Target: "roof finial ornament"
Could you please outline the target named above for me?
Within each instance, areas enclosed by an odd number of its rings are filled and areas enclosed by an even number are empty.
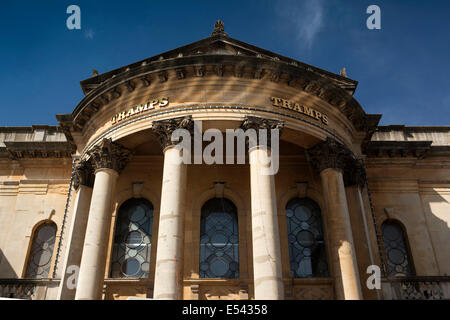
[[[95,69],[93,69],[92,72],[92,76],[95,77],[99,75],[98,71]]]
[[[211,36],[216,36],[221,35],[228,36],[226,32],[224,30],[224,24],[221,20],[217,20],[214,25],[214,30]]]
[[[342,68],[340,72],[340,76],[347,77],[347,74],[345,66],[344,68]]]

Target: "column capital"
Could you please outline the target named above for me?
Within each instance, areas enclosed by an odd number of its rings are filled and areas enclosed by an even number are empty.
[[[357,159],[351,150],[341,143],[332,138],[328,137],[326,140],[307,150],[307,152],[311,165],[319,172],[329,168],[342,169],[345,187],[346,186],[358,185],[362,187],[365,183],[365,171],[363,163],[361,159]]]
[[[311,164],[317,171],[321,172],[326,169],[330,168],[341,169],[343,172],[347,166],[347,162],[352,159],[352,152],[344,145],[332,138],[328,137],[326,140],[307,150],[308,157]]]
[[[279,120],[262,118],[258,117],[250,116],[246,116],[241,124],[240,128],[244,130],[252,129],[256,131],[256,145],[261,145],[261,135],[259,135],[259,130],[267,130],[267,138],[264,144],[271,148],[271,130],[279,130],[280,132],[279,136],[281,136],[281,132],[284,127],[284,121]],[[250,135],[249,138],[250,140]]]
[[[348,161],[347,162],[347,167],[345,168],[344,175],[344,185],[347,186],[358,186],[362,188],[364,187],[366,179],[366,174],[363,162],[361,159],[354,158]]]
[[[124,147],[120,143],[112,142],[112,138],[108,139],[104,138],[99,145],[97,145],[88,152],[89,158],[95,171],[102,168],[115,170],[118,173],[120,173],[131,159],[132,155],[132,151]]]
[[[73,182],[73,186],[75,190],[78,190],[79,186],[82,185],[92,188],[93,187],[94,179],[94,170],[90,161],[86,160],[80,160],[76,165],[74,171]]]
[[[163,149],[168,147],[174,145],[171,138],[174,131],[178,129],[185,129],[189,131],[192,136],[194,128],[194,123],[191,116],[187,116],[185,117],[173,118],[171,119],[156,121],[153,122],[152,127],[153,132],[155,132],[160,143]]]
[[[256,130],[265,129],[272,130],[270,129],[275,129],[282,130],[284,127],[284,121],[279,120],[269,119],[251,116],[246,116],[241,125],[242,130],[252,129]]]

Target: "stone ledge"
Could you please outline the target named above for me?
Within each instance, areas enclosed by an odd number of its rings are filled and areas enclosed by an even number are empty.
[[[428,153],[431,148],[432,141],[370,141],[367,146],[366,153],[368,157],[388,157],[393,158],[400,157],[404,157],[423,158]]]

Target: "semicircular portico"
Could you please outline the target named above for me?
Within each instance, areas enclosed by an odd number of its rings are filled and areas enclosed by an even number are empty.
[[[343,75],[337,75],[244,43],[228,37],[220,28],[211,37],[91,78],[81,82],[85,96],[70,115],[58,115],[60,126],[80,158],[76,174],[79,181],[94,181],[92,201],[86,232],[91,255],[97,258],[96,272],[88,272],[91,263],[87,257],[80,262],[84,274],[81,287],[77,289],[77,298],[97,298],[93,292],[102,286],[104,272],[108,267],[104,258],[113,244],[106,245],[103,237],[114,230],[114,220],[111,224],[110,203],[117,203],[120,190],[131,190],[133,197],[137,197],[147,188],[161,195],[160,208],[154,219],[158,222],[155,259],[149,263],[154,299],[198,298],[220,295],[225,286],[230,298],[283,299],[286,293],[284,287],[288,283],[298,287],[306,285],[299,278],[294,281],[283,278],[288,275],[279,240],[287,236],[283,218],[279,217],[277,202],[287,190],[296,189],[298,195],[319,191],[324,206],[323,215],[327,223],[327,256],[333,276],[311,282],[329,297],[360,299],[361,295],[356,266],[353,262],[354,251],[344,186],[362,182],[363,168],[358,159],[376,127],[380,116],[366,114],[353,96],[357,83]],[[239,256],[247,269],[239,270],[244,279],[203,279],[186,275],[198,274],[199,262],[192,259],[198,256],[198,208],[195,204],[202,190],[212,190],[219,199],[229,190],[236,190],[250,211],[239,213],[239,239],[252,245],[240,247]],[[242,130],[281,129],[279,139],[265,143],[258,137],[254,145],[246,145],[246,135],[234,141],[238,129]],[[188,143],[192,157],[186,162],[176,161],[180,154],[171,138],[176,129],[183,129],[193,143]],[[113,279],[106,279],[108,296],[114,295]],[[227,154],[228,133],[232,135],[233,154]],[[342,239],[346,245],[344,254],[338,249]],[[260,161],[261,157],[271,158],[269,166]],[[191,248],[191,252],[183,252],[183,247]],[[198,145],[201,157],[196,159]],[[269,168],[269,174],[260,174]]]

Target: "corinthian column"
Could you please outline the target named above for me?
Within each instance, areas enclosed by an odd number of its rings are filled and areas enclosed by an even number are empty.
[[[63,266],[63,271],[57,297],[58,300],[72,300],[75,298],[76,286],[76,270],[80,265],[89,212],[89,208],[91,200],[94,177],[92,165],[89,161],[83,160],[76,165],[73,180],[73,188],[77,191],[70,229],[68,235],[68,239]]]
[[[352,153],[343,145],[333,139],[327,138],[327,140],[308,150],[308,154],[312,165],[320,172],[324,197],[327,209],[327,229],[329,236],[330,251],[332,259],[331,263],[333,275],[335,282],[336,299],[347,300],[358,300],[362,299],[361,289],[353,239],[352,235],[350,217],[347,202],[344,184],[343,173],[348,166],[348,162],[353,159]]]
[[[247,117],[242,124],[243,130],[253,129],[258,134],[259,129],[266,129],[268,136],[266,143],[262,144],[260,139],[255,145],[249,147],[251,202],[253,261],[255,300],[277,300],[284,299],[284,288],[282,280],[282,273],[280,243],[277,213],[277,208],[275,188],[274,175],[268,173],[269,163],[263,160],[268,158],[270,154],[271,129],[282,129],[283,122],[252,117]]]
[[[173,300],[182,298],[183,256],[182,250],[184,235],[184,220],[186,189],[186,181],[187,169],[186,164],[180,161],[181,155],[181,151],[173,143],[171,138],[174,131],[178,129],[187,129],[190,137],[193,129],[193,121],[188,117],[158,121],[153,123],[153,129],[156,134],[163,148],[164,158],[163,178],[162,185],[160,216],[159,221],[154,290],[154,299],[168,299]]]
[[[95,172],[95,178],[83,250],[75,299],[78,300],[88,300],[101,299],[106,263],[107,248],[111,218],[111,212],[112,198],[117,178],[130,159],[132,154],[129,150],[114,142],[109,139],[104,139],[101,143],[88,152],[89,157],[92,162]]]

